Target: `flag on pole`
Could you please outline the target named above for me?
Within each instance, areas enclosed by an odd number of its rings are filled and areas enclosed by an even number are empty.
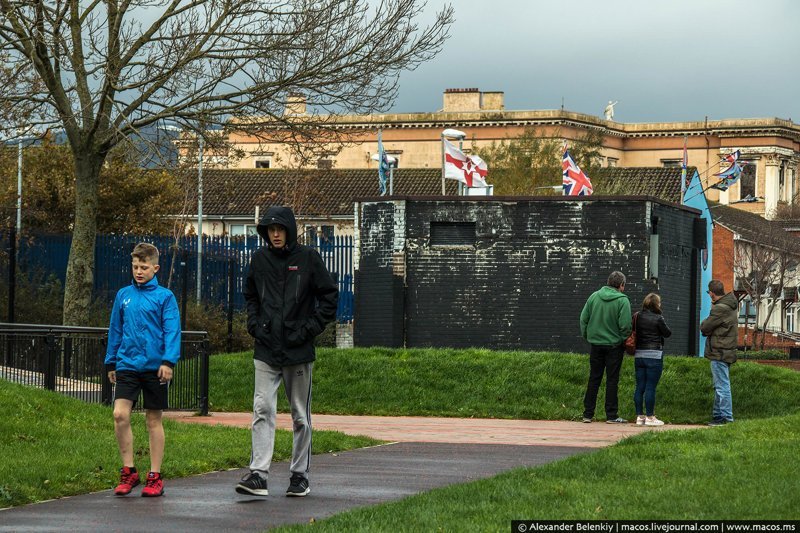
[[[445,150],[444,177],[457,180],[463,183],[468,187],[487,187],[485,179],[488,173],[488,168],[485,162],[479,156],[468,156],[447,140],[442,138]]]
[[[683,157],[682,161],[681,182],[681,204],[683,204],[686,191],[688,187],[687,178],[687,171],[688,157],[687,146],[688,136],[684,136]]]
[[[722,163],[728,162],[729,167],[723,171],[713,175],[720,177],[720,181],[711,187],[725,192],[730,186],[737,182],[741,175],[742,169],[742,165],[738,161],[741,152],[738,149],[724,158],[721,162]]]
[[[572,196],[591,195],[594,191],[590,180],[588,177],[573,160],[568,151],[566,142],[564,146],[564,151],[562,159],[563,178],[562,180],[563,194],[567,196]]]
[[[382,130],[379,129],[378,134],[378,164],[379,186],[380,195],[382,196],[387,194],[387,182],[391,166],[382,142]]]

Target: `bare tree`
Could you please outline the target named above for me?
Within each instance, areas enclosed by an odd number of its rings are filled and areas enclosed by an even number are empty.
[[[167,121],[205,137],[208,128],[235,124],[237,130],[278,131],[287,136],[309,135],[326,126],[323,117],[344,113],[370,113],[388,108],[397,95],[399,74],[433,57],[443,47],[454,13],[449,6],[436,15],[429,27],[420,27],[417,22],[425,5],[424,0],[235,0],[113,0],[85,2],[74,0],[0,0],[0,54],[6,55],[8,75],[0,79],[0,106],[14,116],[29,116],[29,123],[63,129],[75,159],[76,189],[75,223],[65,289],[64,324],[78,324],[90,301],[94,267],[97,202],[100,170],[112,148],[140,131]],[[301,120],[282,113],[288,94],[304,93],[312,112]]]
[[[775,309],[782,299],[785,288],[796,281],[791,275],[800,260],[800,240],[776,226],[773,231],[765,232],[763,227],[754,225],[749,233],[759,238],[750,240],[739,239],[736,243],[731,265],[740,288],[746,292],[755,308],[754,333],[750,338],[750,347],[755,349],[757,341],[764,350],[766,330]],[[749,313],[745,315],[745,334],[746,338],[749,324]]]

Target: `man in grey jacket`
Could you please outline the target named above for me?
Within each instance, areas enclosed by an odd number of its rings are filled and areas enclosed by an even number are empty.
[[[733,422],[732,399],[729,371],[730,365],[736,362],[736,354],[738,339],[738,301],[733,293],[725,293],[723,282],[716,280],[711,280],[708,285],[708,292],[712,301],[712,307],[709,315],[700,325],[701,332],[706,337],[705,356],[710,362],[715,393],[712,414],[711,426],[720,426]]]

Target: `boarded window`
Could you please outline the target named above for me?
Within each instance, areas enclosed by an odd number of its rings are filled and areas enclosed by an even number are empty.
[[[434,246],[439,245],[475,245],[476,239],[476,226],[475,222],[431,222],[430,229],[430,244]]]

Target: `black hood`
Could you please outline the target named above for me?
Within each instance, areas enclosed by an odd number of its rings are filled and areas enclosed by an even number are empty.
[[[277,224],[285,227],[287,232],[286,245],[286,249],[292,249],[297,241],[297,227],[295,217],[290,207],[274,206],[268,209],[265,215],[258,224],[257,229],[258,234],[264,239],[269,247],[272,248],[267,229],[268,225]]]

